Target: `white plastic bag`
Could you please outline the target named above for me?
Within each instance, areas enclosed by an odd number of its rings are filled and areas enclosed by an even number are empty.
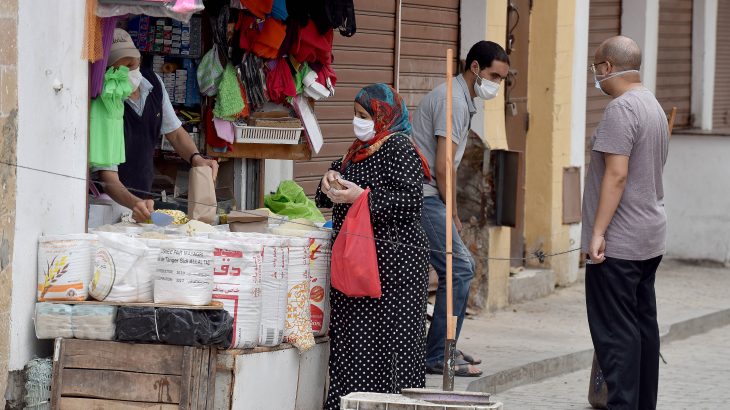
[[[99,245],[96,253],[93,278],[89,286],[89,294],[96,300],[128,303],[145,302],[153,302],[153,274],[146,267],[146,256],[148,248],[143,241],[121,234],[102,232],[98,232]]]
[[[88,287],[92,277],[93,267],[93,257],[97,244],[97,236],[92,234],[73,234],[65,235],[40,236],[38,246],[38,277],[37,300],[41,302],[48,300],[70,300],[79,301],[88,299]]]
[[[262,305],[260,281],[261,277],[262,244],[248,244],[238,243],[232,240],[194,239],[202,243],[212,244],[214,248],[213,266],[214,270],[214,280],[213,299],[222,302],[225,308],[233,318],[233,334],[231,348],[239,349],[256,347],[259,339],[259,331]]]
[[[162,245],[158,259],[157,274],[154,281],[154,303],[177,304],[199,306],[211,304],[213,287],[213,256],[214,248],[212,244],[172,241]]]

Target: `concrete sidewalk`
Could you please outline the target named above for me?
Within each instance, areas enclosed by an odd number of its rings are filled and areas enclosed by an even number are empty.
[[[470,318],[465,321],[458,347],[484,361],[479,367],[485,372],[480,378],[456,378],[454,390],[462,390],[498,393],[514,387],[590,367],[593,351],[586,318],[584,288],[581,282],[570,287],[559,289],[548,297],[510,306],[507,310]],[[730,268],[695,265],[679,261],[665,260],[660,267],[656,283],[659,325],[663,343],[686,338],[730,323]],[[427,387],[441,389],[442,376],[429,375],[427,379]]]

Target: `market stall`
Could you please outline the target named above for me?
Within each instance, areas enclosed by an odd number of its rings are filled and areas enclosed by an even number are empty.
[[[92,177],[89,232],[67,235],[45,234],[38,238],[38,282],[34,322],[37,339],[55,339],[49,397],[39,396],[36,404],[49,403],[53,409],[147,407],[173,409],[322,408],[328,359],[330,231],[322,226],[325,219],[296,183],[284,182],[277,193],[264,198],[260,182],[241,180],[242,160],[309,158],[322,147],[323,140],[313,108],[315,101],[333,96],[337,79],[331,64],[334,29],[347,36],[354,34],[354,10],[280,0],[162,1],[88,0],[86,43],[90,68],[90,168],[114,166],[126,160],[119,111],[130,92],[129,68],[106,66],[114,31],[124,29],[141,55],[141,68],[156,75],[198,153],[219,160],[220,170],[217,182],[190,166],[191,159],[180,156],[174,143],[160,135],[154,153],[154,182],[148,192],[140,192],[155,199],[155,211],[141,224],[128,213],[116,222],[104,197],[105,185]],[[237,190],[257,188],[255,205],[242,200]],[[269,209],[245,210],[265,205]]]

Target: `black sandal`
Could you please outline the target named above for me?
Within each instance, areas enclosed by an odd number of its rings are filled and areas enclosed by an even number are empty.
[[[460,350],[456,349],[455,354],[456,359],[462,359],[472,365],[478,365],[482,363],[482,359],[477,359],[472,356],[465,353]]]
[[[480,377],[484,373],[480,370],[476,373],[469,372],[469,367],[471,364],[462,359],[456,359],[455,370],[454,374],[458,377]],[[426,374],[434,374],[443,375],[443,362],[435,365],[426,365]]]

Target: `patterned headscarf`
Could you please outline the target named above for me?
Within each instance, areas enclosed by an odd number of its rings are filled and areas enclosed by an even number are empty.
[[[407,107],[402,97],[391,87],[382,83],[377,83],[364,88],[355,96],[355,102],[359,103],[371,116],[374,122],[374,137],[368,141],[355,140],[343,158],[341,169],[343,171],[352,162],[356,163],[364,160],[374,153],[392,136],[396,134],[403,134],[410,137],[412,130]],[[418,150],[416,150],[423,163],[426,177],[430,180],[430,173],[427,164]]]

